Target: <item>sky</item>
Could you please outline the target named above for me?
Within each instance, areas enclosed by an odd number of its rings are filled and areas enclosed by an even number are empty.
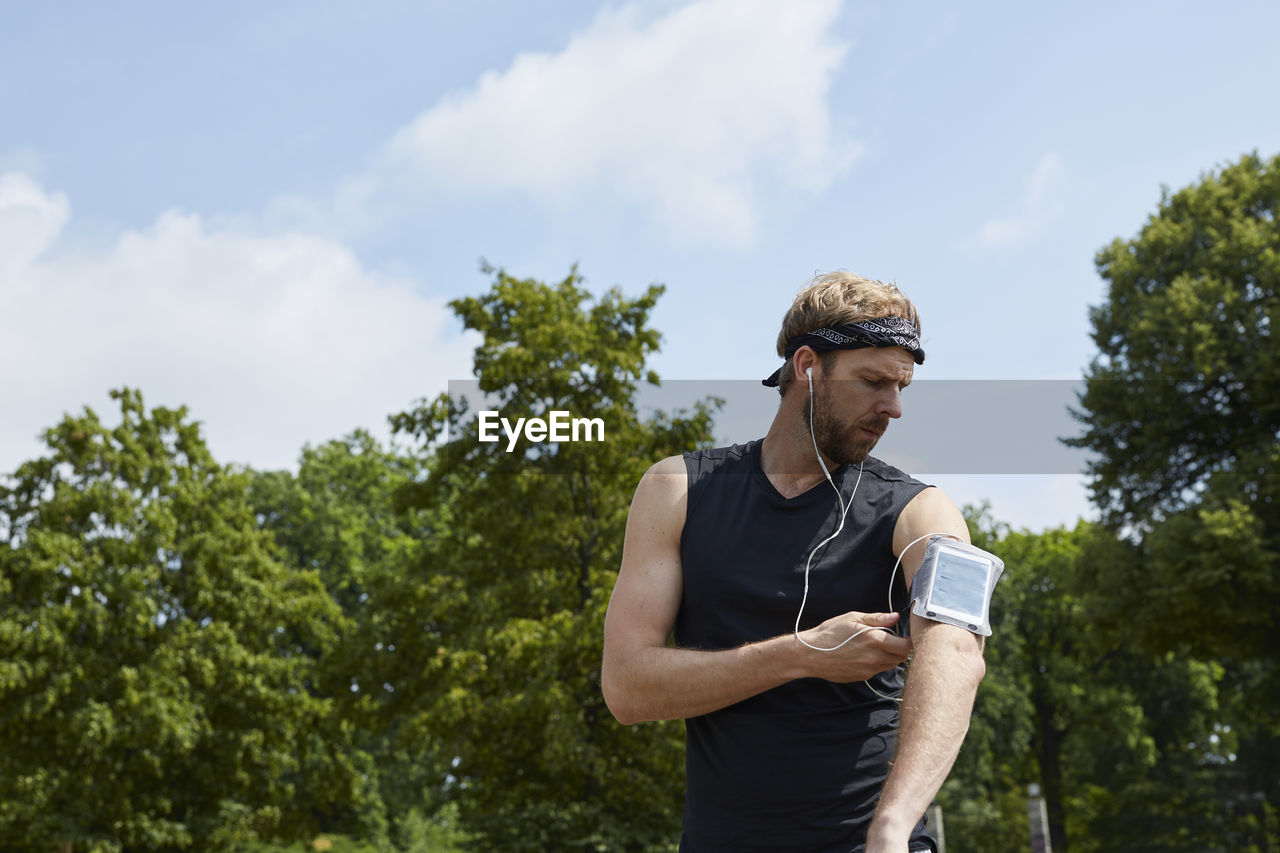
[[[667,287],[650,320],[664,340],[651,365],[667,382],[747,387],[778,367],[773,340],[791,296],[817,272],[841,268],[898,284],[922,311],[928,358],[919,380],[983,380],[971,429],[1043,403],[1036,382],[1057,392],[1082,376],[1094,354],[1087,311],[1106,296],[1092,259],[1103,245],[1135,236],[1162,197],[1251,152],[1279,153],[1280,5],[1271,2],[1067,4],[728,0],[516,3],[382,0],[194,3],[0,2],[0,362],[4,367],[0,473],[40,454],[40,432],[87,406],[111,420],[110,388],[141,388],[148,406],[188,406],[219,461],[267,469],[294,467],[300,450],[363,428],[387,438],[386,417],[470,377],[475,335],[465,331],[446,303],[490,287],[481,259],[514,275],[558,282],[576,265],[591,292]],[[914,472],[1013,526],[1037,530],[1091,516],[1084,476],[1058,461],[1024,473],[968,460]],[[725,417],[722,439],[756,438],[767,425]]]

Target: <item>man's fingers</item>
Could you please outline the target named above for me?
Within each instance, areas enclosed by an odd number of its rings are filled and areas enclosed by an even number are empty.
[[[904,660],[909,655],[912,646],[910,639],[883,631],[876,631],[872,633],[880,634],[880,647],[883,652]],[[850,614],[864,625],[876,628],[890,628],[899,621],[899,613],[878,612],[863,614]]]
[[[851,614],[864,624],[877,627],[889,627],[897,623],[899,619],[899,613],[890,613],[876,612],[878,613],[856,614]]]
[[[887,653],[904,659],[908,656],[911,650],[911,643],[910,639],[893,635],[885,635],[882,641],[882,650]]]

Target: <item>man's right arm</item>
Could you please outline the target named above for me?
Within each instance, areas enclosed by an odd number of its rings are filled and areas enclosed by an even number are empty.
[[[706,651],[667,646],[680,604],[683,590],[680,543],[687,507],[687,476],[683,458],[676,455],[653,465],[640,481],[628,518],[621,566],[605,620],[602,678],[604,698],[615,718],[626,725],[647,720],[687,718],[715,711],[800,677],[818,677],[840,682],[863,680],[906,659],[910,642],[883,631],[868,631],[836,652],[824,653],[804,647],[791,633],[726,650]],[[848,613],[802,633],[806,641],[815,646],[834,646],[865,626],[892,626],[897,614]]]

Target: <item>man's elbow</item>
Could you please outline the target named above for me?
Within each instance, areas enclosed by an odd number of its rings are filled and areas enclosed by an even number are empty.
[[[987,668],[980,646],[977,650],[969,651],[964,657],[964,665],[966,668],[966,674],[972,684],[975,691],[985,676]]]
[[[629,726],[643,721],[642,717],[634,706],[623,697],[606,689],[604,695],[606,705],[616,721],[622,725]]]
[[[624,685],[619,684],[619,678],[606,667],[603,671],[601,680],[603,697],[606,705],[616,721],[623,725],[629,726],[645,720],[635,696],[635,692],[627,690]]]
[[[927,647],[930,655],[946,658],[946,669],[957,685],[975,692],[986,674],[986,663],[983,655],[984,638],[957,626],[931,622],[918,626],[913,624],[913,635],[920,634],[919,649]]]
[[[955,637],[953,658],[956,674],[976,693],[979,685],[985,676],[987,668],[983,654],[984,641],[982,637],[965,631],[963,636]]]

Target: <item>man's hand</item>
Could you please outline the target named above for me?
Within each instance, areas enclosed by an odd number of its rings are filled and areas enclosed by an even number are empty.
[[[899,665],[908,658],[912,647],[910,639],[897,636],[881,628],[892,628],[899,620],[898,613],[870,613],[850,612],[832,618],[799,634],[808,652],[805,663],[812,676],[839,683],[864,681],[879,673]]]

